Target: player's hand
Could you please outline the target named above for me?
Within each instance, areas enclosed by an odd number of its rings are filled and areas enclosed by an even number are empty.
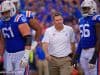
[[[90,64],[89,62],[89,68],[91,69],[95,68],[96,65],[94,64]]]
[[[31,50],[33,50],[34,51],[38,44],[38,43],[39,42],[36,41],[32,42]]]
[[[25,52],[20,62],[20,66],[22,67],[26,67],[28,65],[29,57],[30,50],[25,50]]]

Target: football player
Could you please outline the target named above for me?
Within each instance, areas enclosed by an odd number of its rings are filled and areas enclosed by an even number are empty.
[[[100,30],[100,26],[99,28],[100,22],[100,15],[97,15],[97,6],[95,2],[96,1],[90,0],[84,0],[81,5],[82,15],[84,17],[80,18],[79,22],[80,30],[80,35],[81,33],[79,45],[77,49],[76,54],[74,57],[74,59],[77,59],[80,57],[80,63],[81,67],[83,70],[85,75],[97,75],[97,65],[98,51],[100,48],[99,49],[100,45],[100,34],[99,36]],[[75,65],[76,63],[76,61],[74,60]]]
[[[21,4],[20,4],[20,0],[7,0],[7,1],[10,1],[13,2],[15,5],[16,6],[17,14],[23,14],[24,16],[26,16],[28,24],[30,26],[31,29],[35,30],[36,34],[35,34],[35,38],[33,38],[36,41],[32,42],[32,47],[34,49],[35,46],[36,46],[37,43],[40,44],[41,28],[39,23],[38,20],[36,19],[36,12],[32,12],[32,11],[26,10],[24,11],[24,10],[20,10],[20,6]],[[36,70],[36,64],[34,64],[35,63],[35,61],[32,63],[29,64],[33,66],[30,66],[30,69],[33,69]],[[31,52],[30,54],[35,54]],[[35,58],[31,58],[35,60]],[[34,46],[34,47],[33,46]],[[34,56],[35,57],[35,56]],[[34,64],[34,65],[33,64]],[[34,72],[35,73],[35,72]]]
[[[0,12],[1,14],[0,29],[4,39],[4,47],[5,45],[4,50],[5,50],[4,57],[4,68],[6,71],[7,75],[24,75],[25,67],[26,67],[28,63],[29,55],[31,49],[32,39],[31,31],[29,25],[27,24],[27,20],[25,16],[21,14],[16,14],[16,9],[14,4],[10,1],[3,1],[1,4],[2,9],[1,10]]]

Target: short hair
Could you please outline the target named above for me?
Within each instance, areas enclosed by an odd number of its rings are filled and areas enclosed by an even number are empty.
[[[57,16],[61,16],[63,15],[59,12],[57,12],[53,14],[52,19],[53,19]]]

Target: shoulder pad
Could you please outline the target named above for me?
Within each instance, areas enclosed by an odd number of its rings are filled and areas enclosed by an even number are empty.
[[[26,11],[26,17],[30,17],[31,15],[31,11]]]
[[[18,14],[15,18],[14,22],[18,22],[22,16],[22,14]]]
[[[100,15],[96,15],[92,17],[92,20],[96,20],[98,16],[99,18],[100,16]]]

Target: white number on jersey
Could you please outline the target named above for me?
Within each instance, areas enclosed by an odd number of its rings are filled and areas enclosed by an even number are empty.
[[[2,28],[2,31],[4,38],[10,38],[14,37],[14,34],[11,28],[12,27],[7,27],[9,28]]]
[[[81,37],[89,37],[90,35],[90,30],[87,28],[89,28],[89,24],[82,24],[81,23],[80,28]]]

